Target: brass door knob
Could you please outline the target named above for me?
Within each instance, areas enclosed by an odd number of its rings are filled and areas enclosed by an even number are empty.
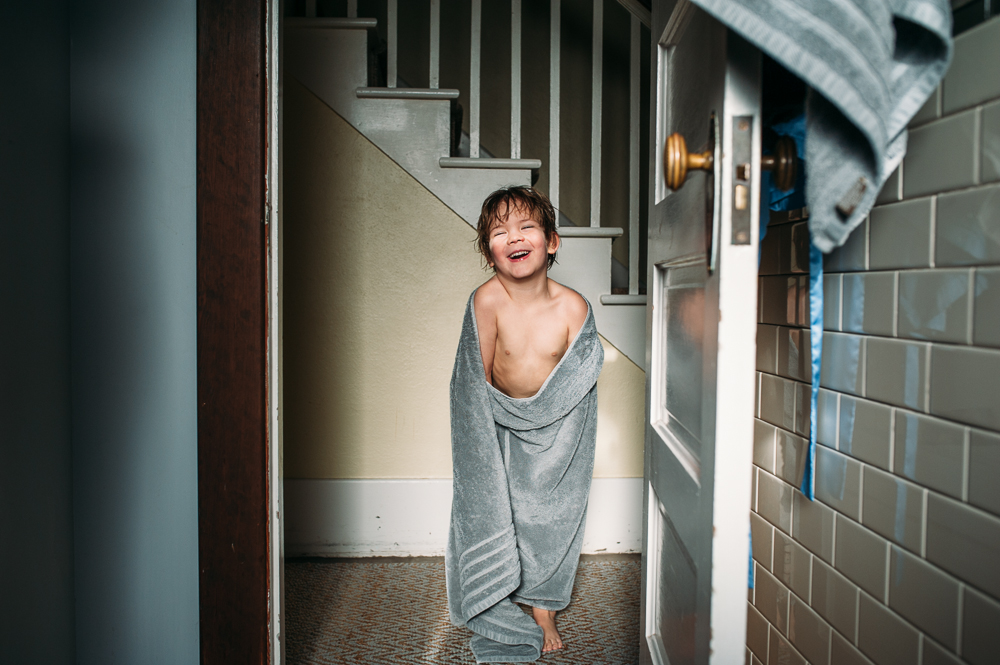
[[[780,191],[788,191],[794,186],[797,177],[798,161],[795,140],[788,136],[781,136],[775,144],[774,154],[761,156],[761,170],[771,171],[774,183]]]
[[[688,171],[697,170],[710,171],[713,167],[714,158],[711,150],[701,153],[689,154],[684,137],[677,132],[668,137],[664,154],[664,161],[665,183],[669,189],[676,191],[684,184]]]

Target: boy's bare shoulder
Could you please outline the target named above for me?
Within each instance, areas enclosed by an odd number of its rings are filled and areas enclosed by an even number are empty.
[[[506,293],[502,285],[496,277],[493,277],[478,288],[475,293],[474,300],[474,307],[478,318],[486,314],[495,314],[501,305]]]
[[[506,296],[506,292],[498,279],[494,276],[478,287],[475,293],[474,303],[477,308],[482,307],[494,308],[500,304],[502,298]]]
[[[573,330],[578,330],[582,326],[586,319],[588,311],[588,305],[586,301],[579,293],[550,279],[550,288],[554,296],[559,299],[560,307],[571,326]]]

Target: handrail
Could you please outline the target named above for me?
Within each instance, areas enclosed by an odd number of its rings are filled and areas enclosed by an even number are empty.
[[[651,12],[637,0],[618,0],[619,4],[625,8],[631,15],[639,20],[642,24],[651,29]]]

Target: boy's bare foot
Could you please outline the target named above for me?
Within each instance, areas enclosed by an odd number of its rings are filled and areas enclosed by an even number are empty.
[[[543,645],[542,652],[547,652],[557,650],[563,648],[563,644],[555,625],[555,618],[556,612],[535,607],[532,608],[533,617],[536,622],[543,631],[544,640]]]

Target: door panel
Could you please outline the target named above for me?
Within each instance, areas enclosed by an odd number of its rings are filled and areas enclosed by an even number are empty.
[[[744,661],[751,455],[754,405],[757,231],[759,220],[759,52],[688,1],[653,0],[653,35],[660,35],[654,58],[653,154],[647,282],[651,287],[647,317],[647,416],[645,462],[646,482],[642,662],[647,663],[731,663]],[[676,132],[686,139],[687,152],[712,157],[706,170],[689,170],[683,184],[673,191],[664,186],[666,138]]]

